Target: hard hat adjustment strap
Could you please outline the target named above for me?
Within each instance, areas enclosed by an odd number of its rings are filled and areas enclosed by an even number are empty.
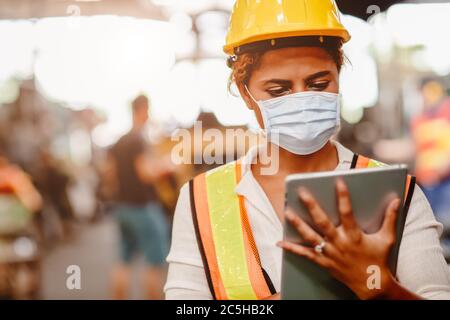
[[[342,43],[342,39],[338,37],[328,36],[297,36],[293,37],[277,38],[253,42],[239,46],[234,49],[235,56],[238,56],[247,53],[263,52],[271,50],[290,47],[309,46],[323,46],[327,44],[334,44],[339,47]]]

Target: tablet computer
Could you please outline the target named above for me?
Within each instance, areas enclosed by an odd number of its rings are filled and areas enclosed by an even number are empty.
[[[397,197],[404,199],[407,170],[407,165],[400,165],[378,168],[358,169],[317,173],[299,174],[290,175],[286,179],[286,205],[290,208],[317,231],[308,211],[298,197],[298,188],[303,187],[310,191],[335,225],[339,225],[339,213],[337,208],[336,183],[337,178],[342,178],[346,184],[349,190],[353,212],[356,220],[361,229],[367,233],[373,233],[379,230],[383,222],[385,210],[389,201]],[[283,299],[357,299],[356,295],[342,283],[335,279],[324,269],[307,259],[286,251],[283,252],[282,285],[281,294]],[[397,240],[390,254],[389,265],[395,275],[399,247],[406,218],[406,214],[401,204],[397,221]],[[284,228],[284,238],[289,241],[303,243],[299,233],[286,221]]]

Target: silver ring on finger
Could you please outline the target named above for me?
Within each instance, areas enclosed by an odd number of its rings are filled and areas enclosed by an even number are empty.
[[[324,249],[326,245],[326,243],[327,242],[323,241],[322,242],[314,247],[315,252],[319,254],[323,254]]]

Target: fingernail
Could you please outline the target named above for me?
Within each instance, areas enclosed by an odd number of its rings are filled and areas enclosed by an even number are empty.
[[[309,192],[304,188],[300,188],[299,191],[299,196],[304,200],[308,200],[309,198]]]
[[[398,198],[394,201],[396,201],[395,206],[395,210],[398,210],[400,207],[401,202],[399,198]]]
[[[285,216],[288,220],[292,220],[293,216],[292,212],[288,210],[286,211],[285,212]]]
[[[337,187],[341,189],[344,189],[346,187],[345,183],[342,178],[338,178],[336,182]]]

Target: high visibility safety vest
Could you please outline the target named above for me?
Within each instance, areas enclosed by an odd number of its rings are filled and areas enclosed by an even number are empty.
[[[239,160],[201,174],[190,181],[191,207],[196,234],[210,291],[214,299],[223,300],[247,300],[264,299],[276,293],[273,283],[261,264],[259,255],[251,228],[243,197],[234,191],[242,176],[241,164]],[[368,168],[386,166],[383,163],[355,154],[350,168]],[[404,210],[407,211],[414,191],[415,177],[408,176],[406,183]]]

